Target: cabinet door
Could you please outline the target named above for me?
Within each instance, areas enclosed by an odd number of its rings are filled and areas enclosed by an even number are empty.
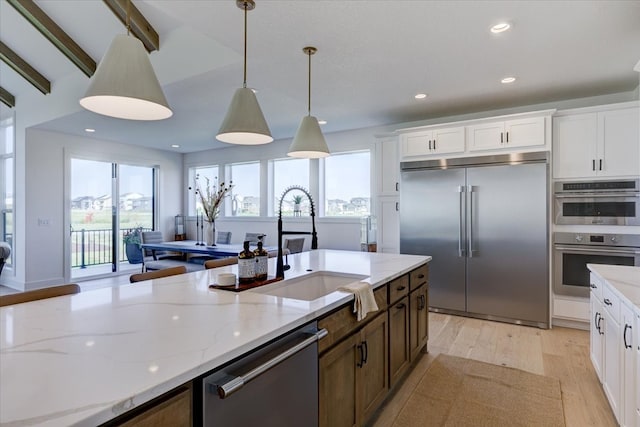
[[[411,292],[409,299],[409,308],[410,312],[409,331],[410,337],[409,341],[410,347],[410,360],[414,361],[426,343],[428,338],[428,304],[427,285],[423,284],[417,289]]]
[[[639,108],[629,108],[620,110],[605,111],[598,114],[598,142],[597,175],[611,177],[618,176],[635,176],[640,175],[640,147]]]
[[[604,326],[602,317],[603,313],[603,308],[599,300],[592,290],[590,301],[591,312],[590,337],[590,352],[591,360],[599,380],[602,384],[604,378],[603,375],[603,369],[604,351],[603,336],[604,332],[603,327]]]
[[[356,379],[356,364],[360,359],[358,344],[360,335],[356,333],[320,357],[319,364],[319,427],[351,427],[357,425],[356,414],[356,390],[357,386]]]
[[[555,178],[578,178],[595,176],[597,135],[597,113],[588,113],[553,118],[553,169]]]
[[[621,340],[621,329],[619,324],[615,322],[610,313],[605,309],[603,314],[605,333],[604,337],[605,341],[604,348],[604,377],[603,388],[611,406],[612,411],[620,424],[621,420],[620,413],[620,404],[621,388],[622,384],[621,379],[621,348],[620,344]]]
[[[419,156],[431,154],[432,148],[432,130],[422,131],[413,133],[403,134],[400,136],[402,155],[404,157]]]
[[[399,177],[398,144],[396,138],[376,142],[376,163],[377,193],[378,196],[387,195],[398,195]]]
[[[504,147],[504,121],[487,123],[469,126],[467,128],[467,134],[469,145],[469,149],[470,151],[500,148]]]
[[[457,127],[455,128],[450,128],[434,129],[432,137],[432,148],[431,153],[439,154],[464,152],[465,148],[465,136],[464,127]]]
[[[358,371],[358,413],[357,420],[359,425],[363,425],[369,419],[384,400],[389,389],[388,376],[388,326],[386,314],[381,314],[363,328],[360,334],[363,351],[363,362],[361,367]]]
[[[409,344],[409,316],[408,297],[406,296],[394,303],[390,305],[388,310],[389,322],[389,365],[390,387],[393,387],[406,371],[408,369],[410,361]]]
[[[635,339],[634,343],[636,356],[636,374],[635,378],[636,388],[635,400],[636,414],[636,427],[640,427],[640,308],[636,307],[635,320]]]
[[[535,146],[545,144],[545,117],[533,117],[531,118],[527,118],[505,121],[504,147],[510,147]]]
[[[398,202],[399,198],[396,196],[384,196],[378,198],[377,215],[377,251],[387,253],[399,253],[400,236]]]
[[[158,399],[158,403],[154,404],[148,409],[125,422],[117,424],[122,427],[177,427],[182,426],[187,427],[192,425],[192,415],[191,411],[192,391],[190,386],[184,388],[176,394],[169,397],[162,397]]]
[[[634,331],[634,315],[632,309],[621,303],[621,319],[622,337],[620,343],[622,355],[622,367],[621,378],[622,382],[621,411],[621,418],[620,423],[622,427],[635,426],[636,407],[635,402],[636,383],[638,382],[638,374],[636,373],[635,358],[636,351],[634,347],[635,342]]]

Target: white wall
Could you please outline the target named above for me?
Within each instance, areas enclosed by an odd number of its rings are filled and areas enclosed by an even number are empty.
[[[65,224],[67,208],[70,204],[67,188],[69,175],[65,165],[70,156],[138,165],[158,166],[159,170],[159,187],[161,191],[158,197],[158,207],[159,229],[163,230],[167,238],[173,236],[173,217],[180,212],[183,195],[182,174],[182,155],[165,151],[156,150],[52,132],[30,129],[26,136],[26,159],[25,200],[27,208],[24,216],[25,226],[24,243],[26,258],[15,260],[18,265],[25,263],[25,278],[22,289],[31,289],[65,282],[65,251],[63,243],[68,231],[68,219]],[[46,219],[50,225],[39,225],[38,219]]]

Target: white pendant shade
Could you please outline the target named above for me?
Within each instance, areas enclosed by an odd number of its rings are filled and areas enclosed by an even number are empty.
[[[228,111],[223,121],[216,138],[223,142],[242,145],[256,145],[269,143],[273,141],[270,130],[265,119],[254,92],[248,88],[239,88],[235,92]]]
[[[291,145],[287,156],[301,158],[315,158],[328,157],[330,153],[316,117],[312,116],[304,116]]]
[[[169,107],[160,85],[152,67],[148,54],[141,41],[131,35],[117,35],[114,39],[102,60],[99,64],[85,95],[79,102],[85,108],[96,113],[117,118],[136,120],[159,120],[171,117],[173,113]]]

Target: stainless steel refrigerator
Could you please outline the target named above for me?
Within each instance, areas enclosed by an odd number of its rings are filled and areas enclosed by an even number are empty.
[[[549,326],[548,185],[548,152],[539,152],[441,160],[401,162],[400,221],[400,253],[430,255],[434,258],[430,264],[429,303],[432,310],[524,324],[545,328]]]

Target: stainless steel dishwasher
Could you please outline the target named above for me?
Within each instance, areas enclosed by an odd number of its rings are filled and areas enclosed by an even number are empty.
[[[254,426],[268,427],[305,426],[318,426],[318,358],[317,341],[327,335],[326,329],[317,330],[317,323],[313,322],[288,334],[203,378],[203,426],[245,427]]]

